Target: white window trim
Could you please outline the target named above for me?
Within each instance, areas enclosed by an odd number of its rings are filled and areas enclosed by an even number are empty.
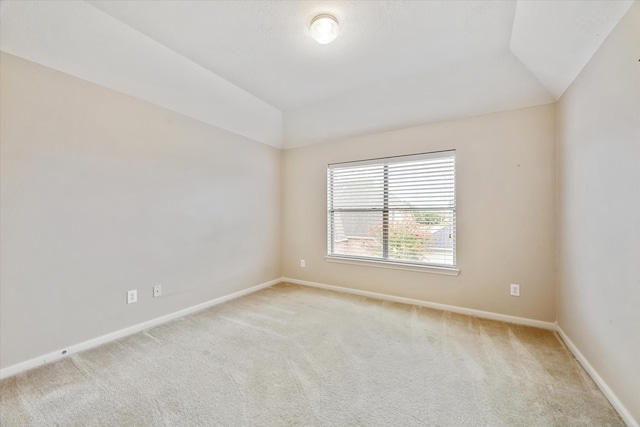
[[[400,260],[359,258],[358,256],[326,254],[325,261],[345,264],[362,265],[384,268],[411,271],[417,271],[444,275],[453,276],[458,276],[460,272],[455,255],[453,266],[442,266],[431,264],[422,264],[407,262]],[[405,157],[411,157],[417,160],[434,158],[449,157],[453,152],[455,157],[455,149],[409,155],[405,155],[348,162],[335,163],[327,165],[329,170],[344,165],[358,165],[377,164],[386,159]],[[454,186],[454,199],[456,195],[457,179]],[[457,200],[454,209],[457,212]]]
[[[352,257],[331,255],[325,256],[325,260],[329,262],[358,265],[364,265],[382,268],[421,272],[452,276],[458,276],[460,272],[460,269],[451,267],[405,263],[396,261],[376,260]]]

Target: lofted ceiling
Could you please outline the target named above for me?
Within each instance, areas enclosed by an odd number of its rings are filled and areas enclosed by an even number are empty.
[[[1,0],[0,5],[0,50],[7,52],[161,106],[272,146],[288,148],[349,136],[554,102],[560,97],[634,1],[630,0],[514,1],[266,1],[137,1],[90,0],[82,1],[27,1]],[[321,45],[312,40],[307,29],[312,18],[321,12],[335,15],[341,24],[341,35],[331,44]]]

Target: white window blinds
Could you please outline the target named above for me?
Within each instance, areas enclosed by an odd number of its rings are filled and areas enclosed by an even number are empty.
[[[328,183],[328,255],[332,256],[435,266],[456,267],[455,244],[456,237],[455,176],[455,151],[439,152],[329,165],[327,173]]]

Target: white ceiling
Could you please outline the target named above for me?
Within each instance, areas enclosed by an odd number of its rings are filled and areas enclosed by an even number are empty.
[[[558,99],[634,1],[583,1],[251,1],[21,1],[3,0],[0,4],[1,33],[0,50],[11,53],[277,147],[290,147],[331,140],[336,138],[547,103]],[[319,45],[308,34],[308,24],[320,12],[335,14],[341,24],[341,35],[330,45]]]

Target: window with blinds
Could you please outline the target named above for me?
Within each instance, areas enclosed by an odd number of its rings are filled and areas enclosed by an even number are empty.
[[[456,267],[455,151],[438,152],[328,165],[327,173],[328,203],[328,256],[332,257],[445,267]]]

